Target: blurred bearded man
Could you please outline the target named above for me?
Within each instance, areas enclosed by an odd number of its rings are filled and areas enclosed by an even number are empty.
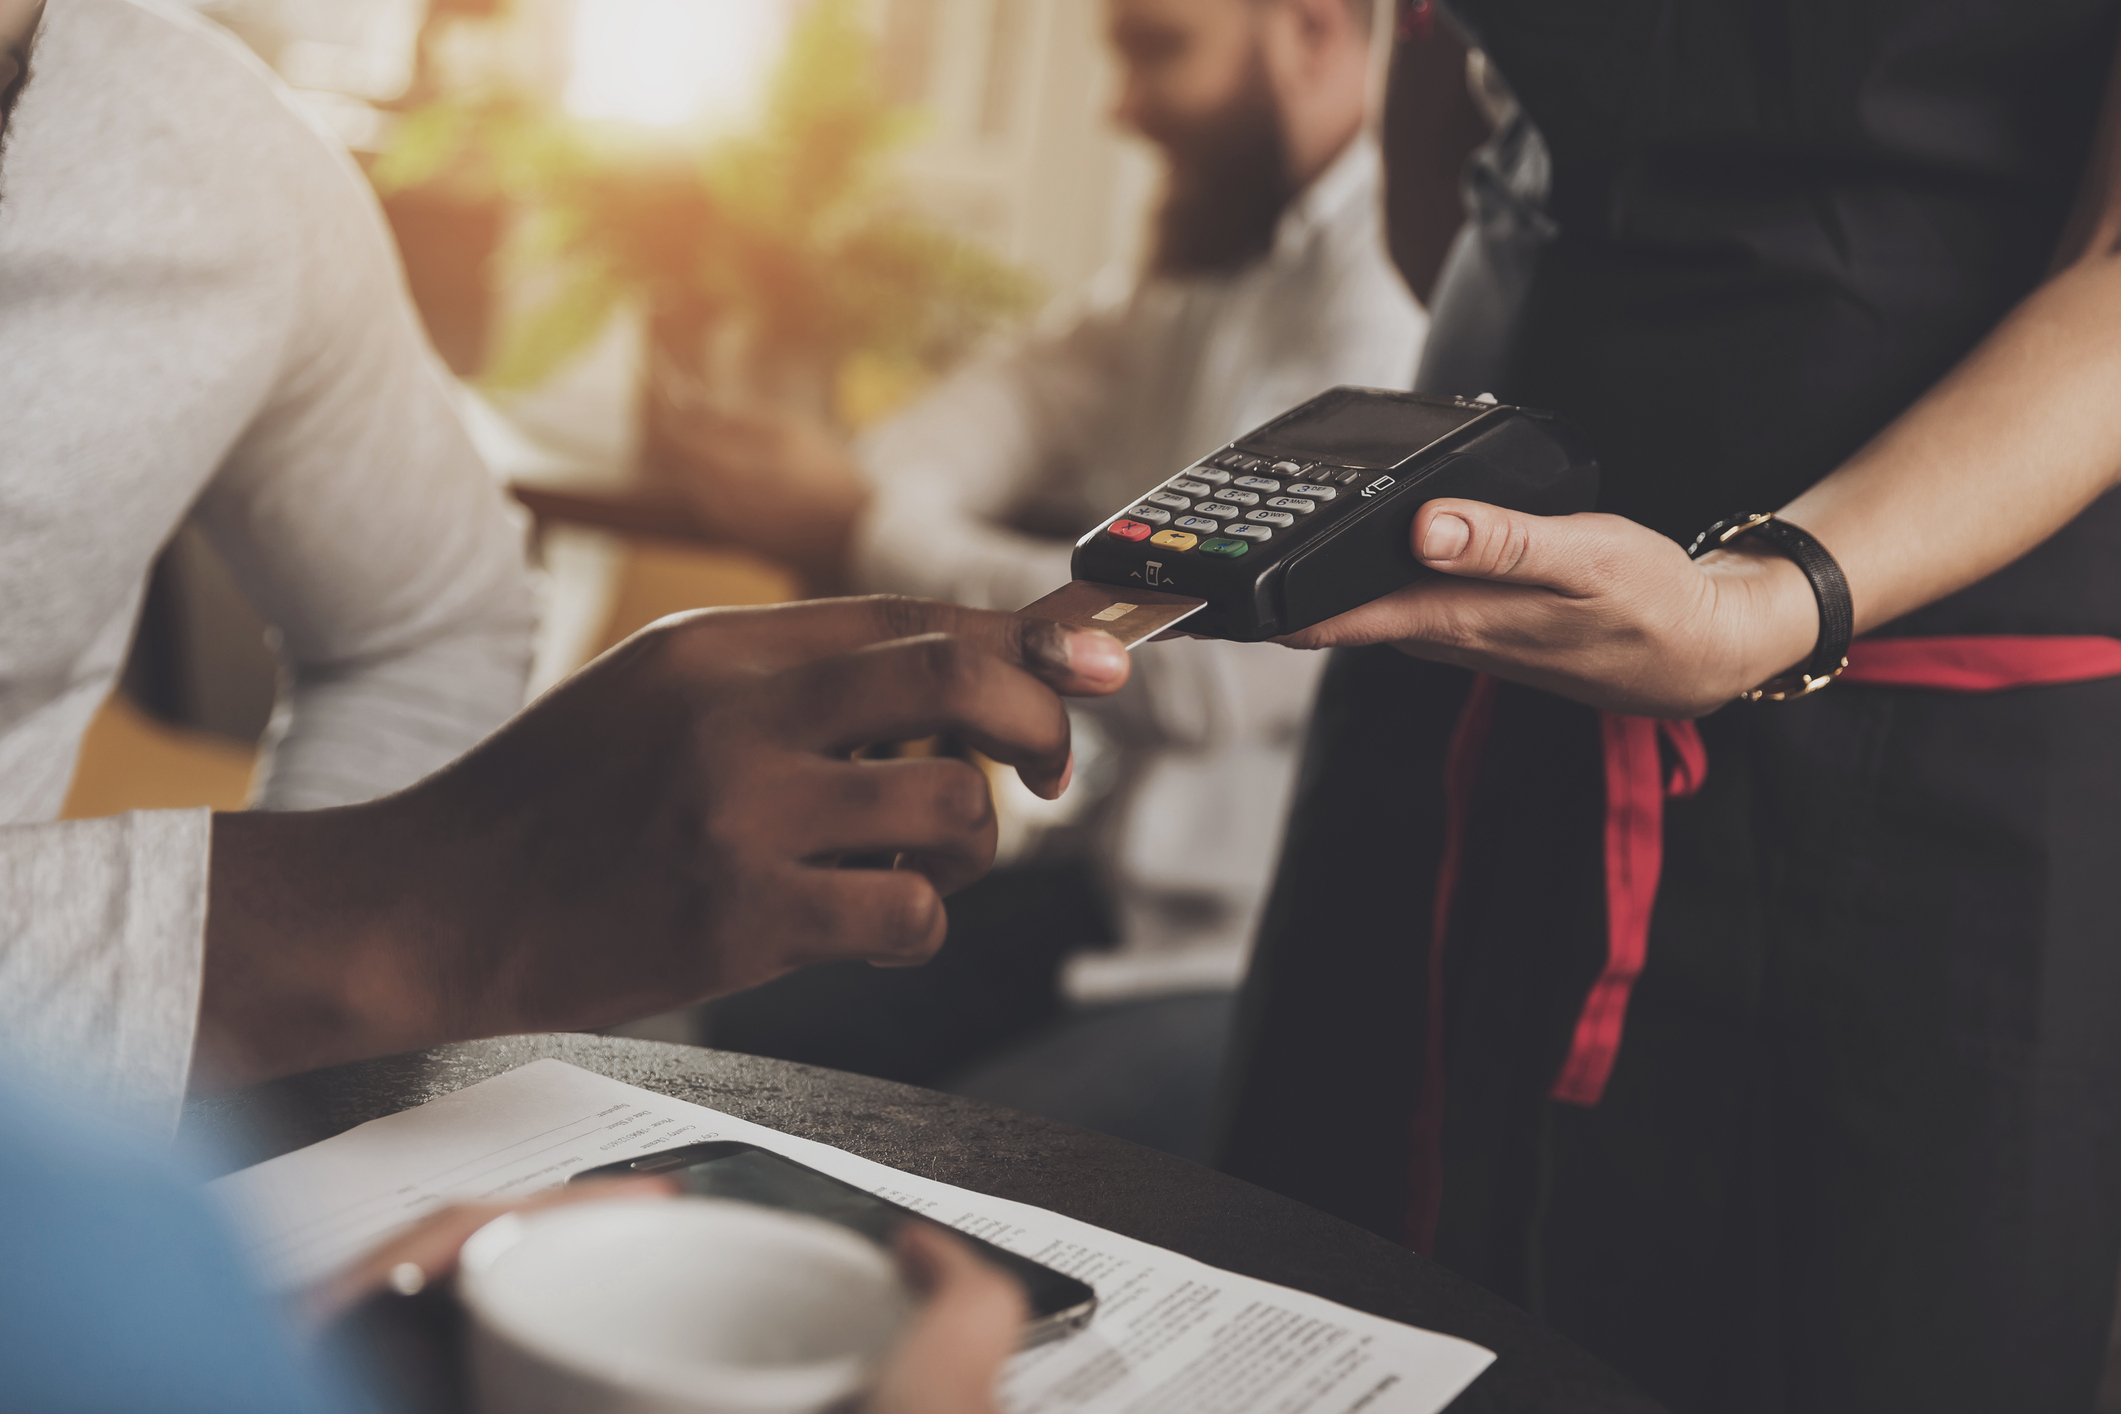
[[[1167,178],[1146,271],[1106,281],[1079,320],[961,372],[848,452],[821,431],[758,416],[699,416],[674,432],[697,517],[713,530],[857,586],[1014,609],[1068,581],[1071,540],[1148,487],[1297,402],[1338,383],[1407,386],[1427,324],[1382,243],[1380,158],[1364,126],[1370,19],[1368,0],[1108,0],[1108,30],[1124,77],[1114,117],[1161,149]],[[1225,642],[1172,641],[1140,655],[1129,688],[1082,714],[1112,751],[1079,774],[1075,824],[1048,832],[1030,858],[1049,873],[990,881],[980,913],[954,912],[952,953],[927,977],[822,972],[717,1005],[711,1043],[941,1085],[1195,1156],[1202,1154],[1222,1038],[1274,854],[1318,661]],[[1069,958],[1056,997],[1052,942],[1085,944],[1096,910],[1054,900],[1050,872],[1065,860],[1102,895],[1117,945]]]
[[[1199,113],[1145,96],[1128,110],[1128,124],[1158,147],[1166,159],[1164,193],[1156,218],[1151,268],[1155,275],[1170,277],[1230,275],[1265,258],[1271,251],[1277,227],[1298,187],[1284,154],[1282,123],[1262,51],[1254,48],[1222,103]],[[1132,27],[1135,47],[1153,49],[1157,42],[1140,22]]]
[[[13,36],[0,50],[0,163],[4,163],[8,124],[12,116],[17,100],[27,83],[30,57],[37,22],[41,15],[42,5],[21,0],[0,0],[0,33]]]

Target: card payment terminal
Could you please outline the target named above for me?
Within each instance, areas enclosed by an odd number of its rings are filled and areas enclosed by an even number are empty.
[[[1253,642],[1300,630],[1394,591],[1428,574],[1409,545],[1412,519],[1420,505],[1441,497],[1465,498],[1544,516],[1590,510],[1597,496],[1598,468],[1582,435],[1553,414],[1493,402],[1342,386],[1329,390],[1257,428],[1155,488],[1079,540],[1070,565],[1076,582],[1024,609],[1026,614],[1109,630],[1131,646],[1182,620],[1189,635]]]

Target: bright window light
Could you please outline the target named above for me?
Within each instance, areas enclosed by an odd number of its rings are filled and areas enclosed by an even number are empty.
[[[576,0],[573,28],[572,71],[566,97],[567,108],[578,117],[622,120],[657,126],[731,122],[751,114],[770,66],[785,36],[789,16],[784,0]]]

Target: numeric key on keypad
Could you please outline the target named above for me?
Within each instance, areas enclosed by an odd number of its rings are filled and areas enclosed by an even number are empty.
[[[1175,511],[1190,510],[1192,503],[1187,497],[1160,491],[1149,494],[1144,498],[1148,503],[1168,508]]]
[[[1214,533],[1220,530],[1220,524],[1215,520],[1204,516],[1189,514],[1178,517],[1174,523],[1175,528],[1193,532]]]
[[[1194,467],[1184,474],[1189,478],[1219,486],[1226,484],[1231,480],[1231,472],[1211,465],[1204,464]]]
[[[1334,501],[1338,493],[1336,487],[1309,483],[1291,484],[1287,489],[1289,495],[1309,498],[1322,502]]]
[[[1293,516],[1286,512],[1271,510],[1254,510],[1247,513],[1246,520],[1251,522],[1285,528],[1293,524]]]
[[[1309,514],[1316,510],[1316,501],[1292,496],[1278,496],[1267,499],[1266,504],[1269,508],[1303,514]]]
[[[1203,496],[1209,494],[1211,489],[1209,485],[1200,481],[1180,477],[1168,483],[1166,489],[1172,492],[1190,496]]]
[[[1257,492],[1227,488],[1216,493],[1220,500],[1243,506],[1253,506],[1258,504],[1260,498]]]
[[[1236,478],[1234,485],[1263,493],[1275,493],[1281,491],[1281,483],[1269,477],[1253,475],[1244,475]]]
[[[1199,502],[1194,509],[1198,514],[1223,518],[1233,518],[1242,514],[1241,507],[1218,500]]]
[[[1137,505],[1128,512],[1129,516],[1137,520],[1159,525],[1167,523],[1171,520],[1170,512],[1147,505]]]

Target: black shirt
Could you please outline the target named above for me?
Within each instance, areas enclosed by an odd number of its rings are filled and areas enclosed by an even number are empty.
[[[2115,43],[2117,7],[2105,0],[1784,0],[1454,0],[1452,9],[1508,79],[1554,153],[1551,211],[1560,233],[1539,264],[1498,394],[1568,413],[1588,431],[1606,469],[1601,506],[1683,539],[1724,514],[1776,509],[1833,469],[1958,362],[2045,275],[2081,177]],[[2019,564],[1883,633],[2121,633],[2121,498],[2108,497]]]

